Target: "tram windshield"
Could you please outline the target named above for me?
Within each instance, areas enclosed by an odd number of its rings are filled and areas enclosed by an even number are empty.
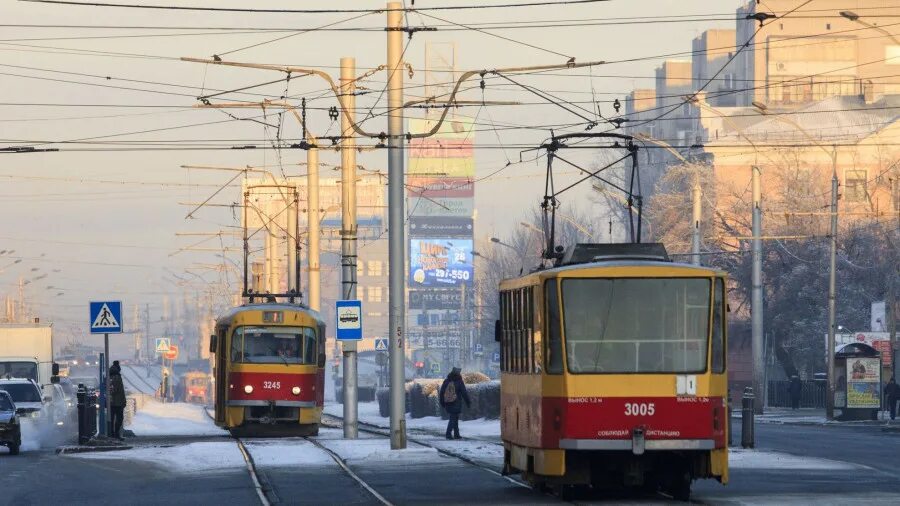
[[[589,279],[566,279],[562,280],[563,314],[568,368],[571,373],[698,373],[706,370],[709,329],[710,301],[710,280],[694,278],[593,278]]]
[[[274,363],[297,364],[316,364],[316,330],[309,327],[251,326],[242,326],[236,328],[232,337],[231,360],[235,363]]]

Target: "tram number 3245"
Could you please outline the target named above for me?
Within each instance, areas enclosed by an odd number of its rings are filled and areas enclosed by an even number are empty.
[[[655,407],[654,403],[625,403],[625,416],[653,416],[655,413]]]
[[[263,389],[273,390],[274,389],[280,389],[281,387],[281,382],[279,381],[264,381],[263,384]]]

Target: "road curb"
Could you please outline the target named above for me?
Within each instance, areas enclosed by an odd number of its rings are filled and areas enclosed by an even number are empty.
[[[74,454],[79,453],[102,452],[107,452],[132,449],[134,447],[127,445],[106,445],[102,446],[68,446],[58,447],[56,450],[56,454]]]

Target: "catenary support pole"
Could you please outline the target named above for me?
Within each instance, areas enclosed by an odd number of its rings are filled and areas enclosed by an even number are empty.
[[[754,408],[755,412],[761,414],[763,410],[763,400],[765,357],[765,351],[763,331],[762,257],[761,232],[762,213],[761,208],[761,178],[759,166],[753,165],[752,170],[752,281],[751,306],[751,329],[753,358]]]
[[[357,275],[356,164],[355,140],[352,125],[355,108],[355,58],[344,57],[340,61],[340,99],[343,109],[349,113],[341,115],[341,167],[342,209],[341,254],[342,275],[341,280],[341,299],[346,300],[356,300]],[[355,439],[358,435],[358,416],[357,345],[355,341],[343,341],[343,434],[346,439]]]
[[[319,173],[318,152],[317,147],[310,147],[307,153],[307,164],[308,170],[307,174],[308,208],[307,212],[308,238],[308,261],[309,307],[316,311],[320,311],[320,248],[319,244],[320,234]],[[310,141],[313,146],[317,145],[317,139],[311,137]]]
[[[402,21],[403,12],[401,2],[388,2],[387,8],[388,130],[388,137],[389,269],[389,304],[390,417],[391,449],[402,449],[406,447],[405,401],[404,385],[405,381],[405,254],[404,211],[404,163],[403,116]]]
[[[833,146],[832,157],[831,204],[830,209],[831,214],[830,235],[830,268],[828,302],[828,330],[826,351],[827,363],[827,381],[828,389],[826,397],[826,420],[834,420],[834,398],[836,386],[834,365],[836,318],[835,314],[836,308],[836,257],[838,222],[838,190],[837,167],[837,149]]]
[[[700,247],[701,241],[701,231],[702,207],[701,199],[702,193],[701,187],[699,181],[699,175],[695,174],[692,192],[693,209],[692,218],[692,264],[697,266],[701,265]]]
[[[288,210],[286,218],[287,225],[286,255],[287,259],[286,274],[287,272],[286,292],[290,292],[292,289],[299,291],[300,287],[295,285],[297,270],[298,250],[297,252],[298,239],[298,213],[299,201],[296,187],[294,186],[289,190],[288,206]]]

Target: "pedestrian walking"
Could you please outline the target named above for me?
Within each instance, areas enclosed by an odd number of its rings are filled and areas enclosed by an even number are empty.
[[[454,367],[445,379],[441,386],[439,393],[440,404],[447,411],[449,418],[445,436],[448,439],[460,439],[459,422],[459,416],[462,410],[462,402],[465,401],[467,407],[470,407],[470,399],[461,375],[461,369],[458,367]]]
[[[893,375],[885,387],[884,392],[885,399],[888,405],[890,414],[891,420],[895,420],[897,411],[897,404],[900,399],[900,385],[897,384]]]
[[[126,398],[119,361],[115,360],[109,370],[110,390],[110,401],[111,413],[110,418],[111,432],[111,436],[117,439],[123,439],[121,434],[124,417],[124,411],[126,404]]]
[[[797,375],[793,375],[790,380],[789,389],[789,393],[791,401],[791,406],[793,410],[799,409],[801,396],[802,392],[802,384],[799,377]]]

